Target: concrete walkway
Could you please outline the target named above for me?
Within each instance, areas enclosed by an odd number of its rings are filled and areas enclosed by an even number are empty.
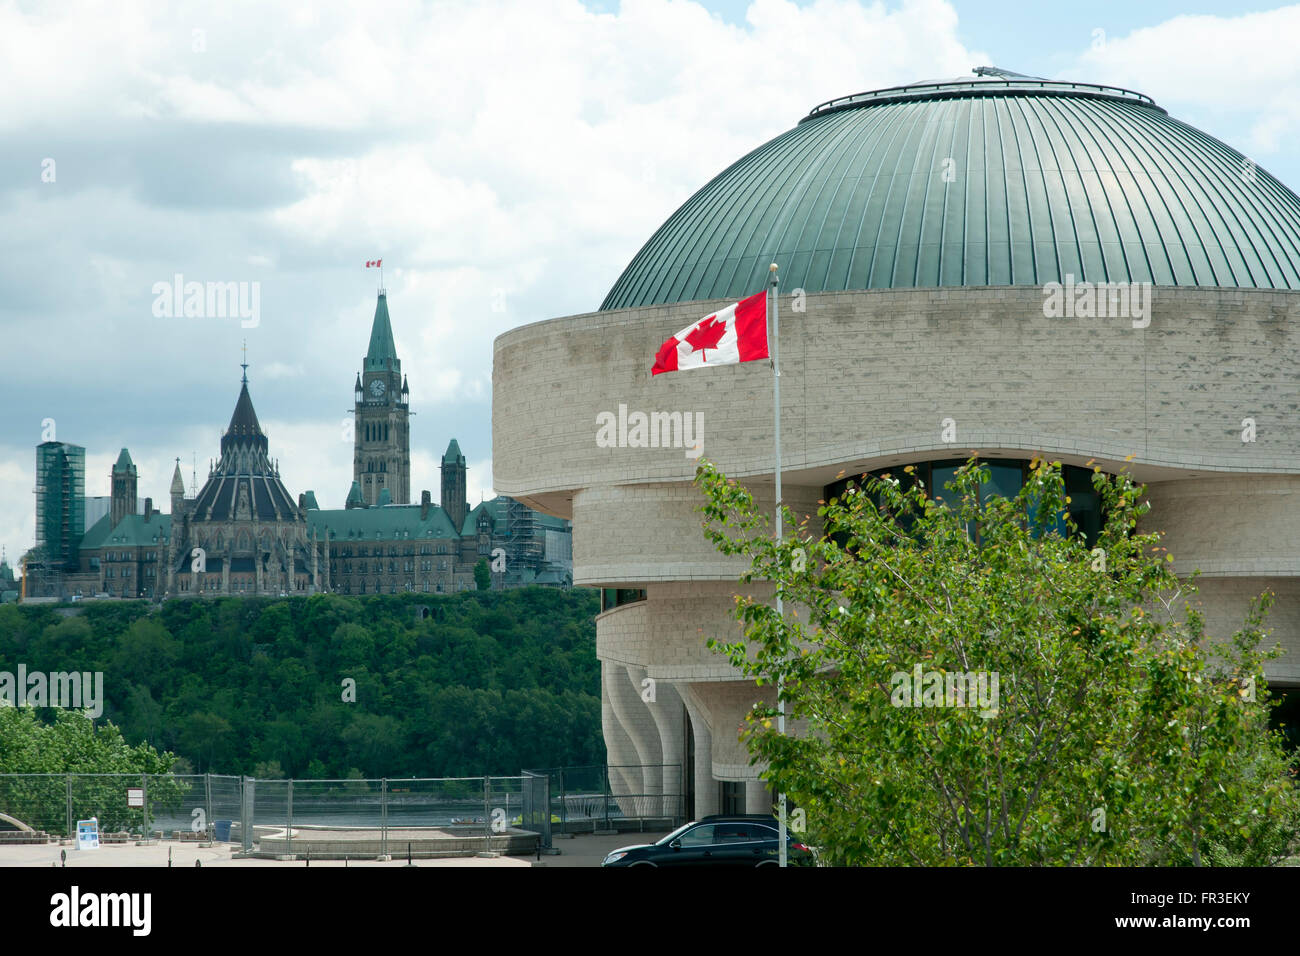
[[[7,846],[0,847],[0,867],[49,867],[60,864],[60,850],[67,850],[67,867],[167,867],[169,848],[172,856],[172,866],[194,867],[196,859],[205,867],[306,867],[306,861],[283,861],[252,859],[232,859],[232,854],[238,847],[233,844],[219,844],[213,847],[205,847],[190,843],[164,841],[152,846],[106,845],[92,851],[78,851],[71,847],[55,844]],[[503,857],[489,858],[467,857],[415,860],[414,865],[424,867],[470,866],[527,867],[534,861],[533,857]],[[373,859],[347,861],[346,866],[385,867],[406,866],[405,857],[387,862],[380,862]],[[312,860],[310,866],[344,867],[344,860]]]
[[[0,867],[48,867],[61,865],[60,850],[67,850],[67,868],[104,867],[167,867],[170,849],[173,867],[194,867],[196,859],[205,867],[306,867],[306,861],[282,861],[255,859],[231,859],[238,847],[234,844],[220,844],[210,847],[164,840],[155,845],[112,844],[90,851],[79,851],[68,845],[53,844],[0,846]],[[588,834],[568,839],[553,839],[553,846],[561,852],[557,855],[542,855],[540,861],[534,856],[504,856],[492,858],[467,857],[415,860],[413,865],[427,867],[597,867],[610,851],[622,846],[654,842],[668,831],[597,836]],[[395,858],[390,862],[380,862],[372,859],[346,861],[349,867],[383,867],[406,866],[405,858]],[[346,863],[341,860],[311,860],[310,867],[342,867]]]

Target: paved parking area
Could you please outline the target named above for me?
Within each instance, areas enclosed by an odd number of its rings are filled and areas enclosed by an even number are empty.
[[[638,844],[653,843],[671,831],[627,832],[609,836],[586,834],[578,835],[571,839],[554,838],[551,845],[560,850],[560,854],[551,856],[543,855],[540,864],[534,859],[533,866],[581,867],[598,866],[610,851],[625,846]]]

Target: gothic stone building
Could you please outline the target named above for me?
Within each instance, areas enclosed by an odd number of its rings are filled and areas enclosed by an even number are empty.
[[[295,503],[281,482],[278,467],[268,456],[268,441],[261,428],[249,394],[246,368],[230,425],[221,440],[221,458],[210,470],[205,486],[192,501],[177,495],[177,474],[173,475],[172,536],[164,550],[167,573],[165,596],[196,596],[203,593],[283,595],[321,591],[322,546],[308,530],[303,502]]]
[[[396,353],[385,293],[379,292],[369,345],[355,384],[354,479],[343,509],[322,510],[311,490],[294,499],[283,484],[249,394],[246,364],[236,405],[205,483],[196,496],[187,499],[178,461],[171,483],[171,515],[157,513],[147,497],[141,514],[137,506],[138,471],[125,448],[111,470],[111,509],[82,537],[75,565],[57,576],[47,576],[36,592],[48,597],[103,596],[154,599],[240,594],[276,596],[330,592],[356,595],[407,592],[442,593],[475,588],[474,566],[488,560],[494,589],[532,583],[565,586],[571,583],[568,522],[539,514],[510,499],[499,497],[470,508],[467,501],[467,461],[453,438],[441,463],[441,505],[423,490],[419,504],[410,504],[409,388]]]

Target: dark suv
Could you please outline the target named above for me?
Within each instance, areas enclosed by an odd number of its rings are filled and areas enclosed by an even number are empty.
[[[617,849],[609,853],[601,864],[606,867],[650,866],[657,867],[681,866],[776,867],[779,862],[778,819],[769,815],[713,815],[685,825],[652,844],[635,845]],[[814,865],[812,850],[787,833],[788,866]]]

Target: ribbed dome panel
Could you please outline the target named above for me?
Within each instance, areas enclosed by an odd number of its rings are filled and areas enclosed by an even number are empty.
[[[780,264],[782,287],[810,292],[885,288],[1040,284],[1051,281],[1142,281],[1165,285],[1300,289],[1300,198],[1237,151],[1175,119],[1139,95],[1098,95],[1099,88],[1049,82],[1040,84],[955,84],[895,98],[879,97],[815,113],[723,171],[672,215],[634,258],[600,307],[610,309],[714,298],[738,298],[762,289],[771,261]]]

